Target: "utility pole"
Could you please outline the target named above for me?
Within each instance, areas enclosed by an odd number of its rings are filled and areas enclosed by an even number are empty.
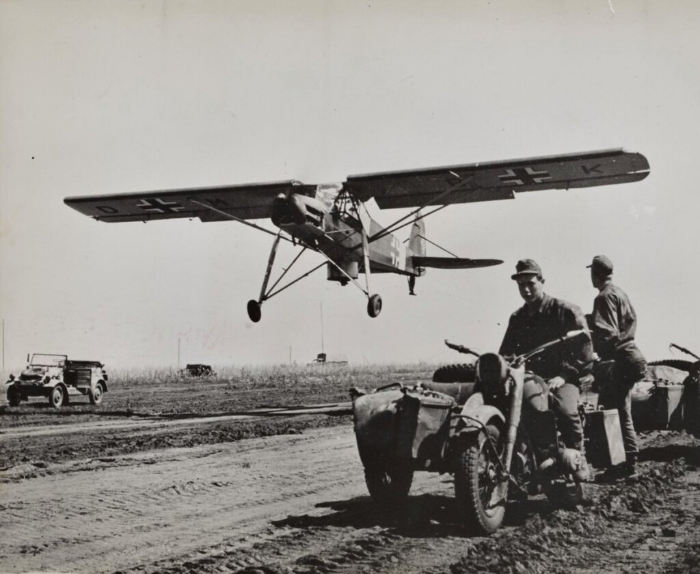
[[[3,317],[2,322],[2,369],[4,373],[5,367],[5,322]]]
[[[322,353],[325,352],[324,345],[324,331],[323,318],[323,314],[322,301],[320,304],[321,330],[321,341]]]
[[[177,365],[178,371],[180,368],[180,338],[178,338],[178,352]]]

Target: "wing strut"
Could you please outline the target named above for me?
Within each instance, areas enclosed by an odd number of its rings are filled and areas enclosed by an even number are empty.
[[[424,208],[441,200],[450,194],[473,183],[475,177],[471,176],[466,179],[462,179],[455,173],[450,171],[451,174],[461,179],[461,181],[439,194],[408,214],[369,238],[370,243],[375,241],[413,222],[413,220],[399,227],[396,227],[403,221],[417,214]],[[423,215],[418,218],[424,218],[447,206],[443,205],[428,213]],[[468,191],[475,192],[478,188],[474,187]]]
[[[247,309],[249,317],[253,322],[259,322],[261,318],[261,307],[264,302],[273,297],[312,273],[322,267],[325,263],[320,264],[304,274],[276,290],[275,289],[286,274],[298,260],[307,248],[305,246],[295,257],[290,264],[268,290],[267,288],[279,242],[282,237],[281,232],[276,237],[271,250],[265,275],[259,298],[258,300],[250,300],[247,305]]]
[[[257,229],[266,233],[285,240],[294,243],[292,240],[285,236],[282,236],[261,226],[252,223],[205,203],[190,198],[191,202],[198,205],[248,226]]]

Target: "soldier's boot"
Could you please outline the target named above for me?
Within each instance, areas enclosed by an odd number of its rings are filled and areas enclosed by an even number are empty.
[[[573,473],[575,479],[581,482],[586,482],[590,480],[590,469],[587,461],[583,442],[580,442],[574,445],[575,450],[579,451],[580,455],[577,462],[576,467]]]
[[[619,474],[620,478],[625,479],[629,481],[633,481],[639,479],[639,474],[637,466],[638,453],[634,452],[628,452],[626,457],[627,461],[621,466]]]
[[[639,478],[639,475],[637,467],[637,453],[627,453],[626,462],[608,468],[600,475],[595,479],[599,482],[609,483],[624,480],[634,481]]]

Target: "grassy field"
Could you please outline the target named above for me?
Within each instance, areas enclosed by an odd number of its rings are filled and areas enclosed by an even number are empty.
[[[427,364],[348,367],[332,365],[218,368],[216,376],[197,378],[182,376],[178,371],[162,369],[110,371],[109,389],[100,405],[92,406],[86,397],[72,398],[70,404],[58,410],[52,408],[44,398],[33,398],[17,407],[0,406],[0,429],[26,426],[67,425],[143,417],[175,418],[204,417],[242,413],[258,408],[348,402],[350,388],[357,387],[369,389],[396,382],[411,384],[431,378],[435,367]],[[89,457],[112,456],[154,449],[209,444],[262,436],[302,432],[306,429],[352,423],[350,415],[306,415],[273,417],[252,421],[223,422],[152,429],[93,429],[78,433],[62,434],[55,438],[46,436],[4,439],[0,462],[4,466],[33,461],[58,462]]]

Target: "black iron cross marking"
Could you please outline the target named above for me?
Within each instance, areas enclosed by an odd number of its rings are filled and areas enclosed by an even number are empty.
[[[506,169],[504,174],[498,176],[502,183],[506,184],[525,185],[532,185],[539,184],[552,179],[552,177],[546,170],[537,171],[530,167],[526,167],[524,168],[520,168]]]
[[[176,202],[163,200],[159,198],[149,198],[145,199],[142,199],[135,205],[148,213],[158,213],[163,214],[176,213],[184,210],[185,208]]]

